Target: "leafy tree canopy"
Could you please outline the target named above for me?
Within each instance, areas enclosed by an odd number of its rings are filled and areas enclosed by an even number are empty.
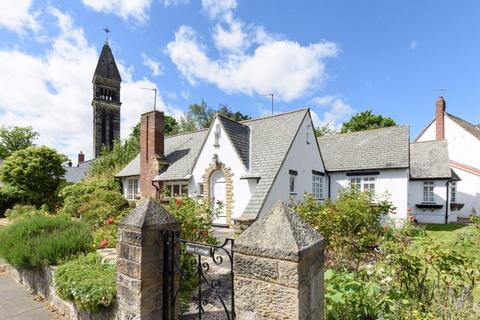
[[[373,114],[371,110],[366,111],[354,114],[348,122],[343,123],[341,130],[341,133],[354,132],[372,129],[384,128],[385,127],[395,126],[396,122],[392,118],[379,115]]]
[[[239,121],[251,119],[250,115],[245,115],[238,111],[236,112],[232,111],[228,106],[222,105],[217,109],[208,106],[206,102],[202,100],[200,104],[193,104],[189,106],[189,110],[185,113],[184,117],[181,118],[179,126],[179,132],[189,132],[194,131],[200,129],[208,128],[213,120],[216,113],[236,121]]]
[[[337,131],[329,124],[331,123],[326,123],[322,125],[321,126],[314,129],[316,137],[333,135],[337,133]]]
[[[26,201],[38,207],[44,204],[48,204],[52,208],[56,200],[57,190],[62,182],[65,170],[61,164],[67,160],[65,156],[58,153],[53,149],[43,146],[38,147],[32,146],[21,150],[16,151],[4,161],[3,165],[0,169],[0,179],[6,184],[15,188],[25,194]]]
[[[18,127],[0,127],[0,158],[5,159],[18,150],[24,149],[30,146],[33,146],[35,141],[38,136],[38,133],[34,131],[32,127]]]
[[[165,135],[168,136],[177,134],[179,130],[179,125],[175,118],[171,117],[173,116],[165,115]]]

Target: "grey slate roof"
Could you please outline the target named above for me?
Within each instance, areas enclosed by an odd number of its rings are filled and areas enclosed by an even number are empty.
[[[452,120],[462,127],[471,134],[475,137],[480,140],[480,127],[474,125],[460,118],[448,113],[446,113]]]
[[[104,78],[118,81],[122,80],[110,47],[106,42],[102,49],[96,68],[94,73],[94,77],[97,76]]]
[[[67,182],[74,183],[79,183],[86,175],[91,164],[92,160],[91,160],[80,163],[77,167],[71,167],[67,166],[65,167],[66,173],[65,171],[64,177]]]
[[[231,141],[239,156],[246,168],[250,167],[249,166],[249,134],[250,130],[248,126],[239,122],[229,119],[220,115],[217,116],[228,135]]]
[[[116,177],[120,177],[139,176],[140,174],[140,154],[138,154],[134,159],[123,168],[120,172],[116,174]]]
[[[390,127],[328,136],[318,138],[320,149],[327,171],[333,172],[338,171],[347,171],[377,169],[407,168],[409,165],[409,126],[394,126]]]
[[[449,164],[448,144],[446,140],[438,140],[434,141],[416,142],[410,144],[410,179],[448,179],[452,177],[452,171]]]
[[[264,204],[266,198],[296,135],[305,117],[308,113],[308,108],[258,119],[242,121],[242,123],[248,125],[250,129],[251,141],[251,156],[250,175],[261,177],[256,187],[255,192],[251,197],[240,219],[256,219]]]
[[[166,160],[169,164],[168,168],[163,172],[158,175],[155,179],[157,181],[180,180],[189,179],[194,164],[199,154],[200,150],[207,135],[207,130],[198,131],[165,138],[165,152]],[[136,176],[140,175],[140,154],[125,167],[115,176],[120,177]]]

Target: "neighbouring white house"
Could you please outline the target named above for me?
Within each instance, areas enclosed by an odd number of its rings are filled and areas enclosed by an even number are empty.
[[[250,222],[268,211],[278,201],[301,200],[306,192],[311,193],[319,200],[325,199],[328,191],[325,181],[325,171],[318,144],[314,134],[313,125],[309,109],[303,109],[262,118],[237,122],[218,115],[214,119],[209,129],[164,138],[164,116],[162,112],[156,111],[146,113],[141,116],[140,154],[116,175],[121,179],[125,196],[130,200],[136,199],[141,196],[152,196],[165,198],[184,194],[209,199],[219,213],[215,218],[214,224],[232,226],[234,221]]]
[[[460,179],[453,169],[450,168],[449,161],[448,142],[445,140],[418,142],[410,144],[410,178],[408,194],[408,204],[410,212],[419,222],[428,223],[435,223],[439,224],[457,221],[457,213],[454,209],[456,204],[456,186]]]
[[[426,127],[415,140],[418,142],[440,140],[444,139],[448,141],[449,163],[459,177],[460,181],[453,182],[452,187],[453,193],[450,197],[450,209],[461,218],[466,218],[473,214],[480,215],[480,127],[446,112],[446,104],[444,98],[440,97],[436,100],[435,113],[435,117]]]
[[[329,197],[334,201],[343,189],[353,186],[362,192],[370,192],[376,197],[388,196],[395,207],[395,214],[390,216],[395,219],[403,219],[407,218],[408,206],[409,162],[409,126],[396,126],[393,127],[327,136],[318,138],[322,156],[325,162],[329,182]]]

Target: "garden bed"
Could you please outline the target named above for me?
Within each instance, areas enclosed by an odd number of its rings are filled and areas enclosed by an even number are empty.
[[[29,270],[21,270],[9,265],[8,265],[7,269],[14,280],[20,283],[34,293],[44,298],[49,302],[50,306],[66,317],[73,320],[110,320],[116,318],[116,305],[102,309],[97,312],[92,312],[79,310],[73,302],[62,300],[57,294],[53,284],[54,274],[57,267],[51,266]]]

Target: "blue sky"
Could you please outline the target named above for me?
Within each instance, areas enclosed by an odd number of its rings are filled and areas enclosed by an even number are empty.
[[[122,88],[122,136],[126,137],[142,112],[151,108],[152,96],[141,87],[157,87],[160,93],[158,104],[163,106],[166,112],[178,118],[189,105],[203,99],[214,108],[224,104],[255,117],[270,114],[270,99],[262,94],[275,93],[275,112],[287,111],[307,106],[312,108],[316,124],[328,123],[337,127],[355,112],[371,109],[377,113],[393,117],[398,123],[411,125],[412,139],[432,119],[435,99],[439,95],[446,95],[448,111],[473,123],[480,123],[480,110],[476,101],[480,86],[480,3],[476,1],[348,1],[134,0],[76,0],[68,1],[20,0],[16,1],[0,0],[0,125],[32,125],[41,135],[40,143],[50,145],[73,158],[81,149],[90,157],[92,150],[91,80],[97,59],[105,38],[102,29],[107,26],[112,30],[110,42],[124,81]]]

